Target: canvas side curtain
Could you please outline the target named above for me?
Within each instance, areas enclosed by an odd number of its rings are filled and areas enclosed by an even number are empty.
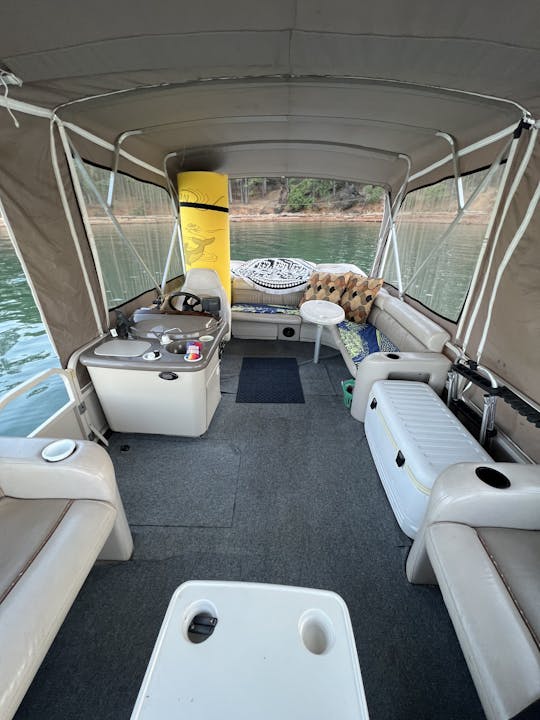
[[[19,113],[20,130],[16,129],[6,112],[0,111],[0,135],[2,139],[2,154],[0,166],[0,194],[21,254],[32,280],[43,317],[49,328],[63,368],[73,352],[99,334],[83,274],[58,191],[51,161],[49,120]],[[107,313],[102,301],[97,274],[74,193],[65,156],[57,138],[57,152],[62,176],[86,268],[99,311],[101,327],[107,328]]]
[[[540,203],[534,206],[533,199],[540,180],[540,144],[537,139],[534,149],[507,213],[503,218],[504,201],[499,209],[479,275],[479,286],[486,279],[484,296],[467,345],[467,355],[477,359],[488,317],[489,302],[501,266],[515,237],[524,231],[502,275],[494,301],[485,342],[480,358],[481,364],[487,367],[536,403],[540,405],[540,375],[538,371],[540,351],[540,226]],[[513,439],[526,449],[534,460],[540,462],[539,430],[500,401],[501,408],[497,410],[497,420]],[[527,152],[531,136],[529,131],[521,135],[519,147],[507,185],[509,189]],[[490,251],[500,224],[500,232],[490,269],[488,266]],[[470,314],[475,303],[470,306]]]

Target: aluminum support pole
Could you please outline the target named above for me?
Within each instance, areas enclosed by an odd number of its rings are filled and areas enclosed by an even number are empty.
[[[64,185],[58,159],[54,129],[60,121],[53,116],[50,122],[50,142],[51,160],[55,177],[63,208],[73,242],[75,247],[81,270],[92,309],[98,334],[102,333],[104,329],[100,311],[98,307],[82,252],[73,217]]]
[[[394,259],[396,271],[399,295],[401,300],[403,296],[403,284],[402,280],[401,269],[395,224],[393,212],[388,194],[385,197],[387,204],[387,210],[389,215],[390,227],[390,236],[392,245],[394,252]],[[390,243],[387,243],[387,248],[385,252],[384,263],[387,261]],[[384,264],[381,268],[384,269]]]
[[[113,159],[113,167],[110,174],[107,202],[108,207],[112,209],[115,184],[118,171],[121,145],[130,136],[141,134],[143,130],[133,130],[124,132],[118,136],[114,144]]]
[[[457,213],[455,218],[439,239],[439,241],[416,270],[404,288],[405,293],[421,271],[436,252],[440,251],[446,241],[467,210],[473,203],[481,192],[483,191],[490,181],[499,165],[506,154],[511,144],[512,138],[504,147],[497,156],[485,177],[471,195],[461,210]]]
[[[437,132],[436,136],[443,138],[448,142],[451,148],[454,173],[454,177],[458,210],[462,210],[464,203],[463,185],[459,167],[459,156],[455,139],[452,135],[444,132]]]
[[[152,282],[153,287],[161,294],[161,288],[157,283],[154,276],[133,244],[127,237],[123,231],[116,217],[101,195],[95,184],[89,175],[79,154],[70,139],[69,141],[70,147],[74,157],[77,168],[93,193],[100,205],[113,225],[119,236],[132,252],[148,275]]]
[[[164,269],[161,285],[161,294],[165,293],[166,282],[167,284],[167,278],[172,260],[172,259],[177,232],[178,224],[176,221],[174,225],[170,243],[167,257]]]
[[[56,122],[58,128],[70,174],[87,236],[92,253],[101,292],[103,305],[106,310],[108,309],[108,303],[104,278],[99,255],[91,222],[88,213],[83,193],[75,166],[73,157],[70,149],[68,136],[63,124],[58,118]]]
[[[475,292],[479,278],[480,272],[488,246],[488,242],[491,237],[498,211],[503,199],[503,195],[514,160],[516,153],[519,138],[514,138],[511,145],[502,176],[498,186],[496,198],[492,208],[490,219],[485,232],[472,279],[469,286],[469,290],[467,296],[456,331],[456,338],[461,338],[466,321],[469,316],[469,310],[475,298]],[[465,352],[468,342],[468,336],[466,333],[463,343],[463,349]],[[498,233],[495,233],[494,242],[495,247],[498,240]],[[482,296],[485,288],[482,288],[481,293]],[[485,277],[489,274],[487,271]]]
[[[409,181],[411,168],[411,161],[409,156],[405,154],[399,154],[398,158],[406,162],[406,172],[395,200],[393,204],[390,203],[390,195],[387,189],[385,193],[383,222],[380,229],[376,252],[370,275],[374,277],[380,267],[381,271],[385,266],[389,250],[388,236],[391,231],[392,225],[392,213],[394,218],[398,214],[405,196],[406,189]]]

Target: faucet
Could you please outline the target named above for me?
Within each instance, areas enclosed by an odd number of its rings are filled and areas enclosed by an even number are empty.
[[[169,333],[173,331],[177,331],[178,333],[182,334],[182,330],[178,327],[174,327],[162,332],[158,331],[150,331],[150,333],[154,335],[159,341],[161,346],[165,346],[169,344],[175,340],[170,337]]]

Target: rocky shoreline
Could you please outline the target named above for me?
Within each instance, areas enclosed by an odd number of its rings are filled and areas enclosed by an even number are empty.
[[[305,213],[255,214],[239,214],[231,213],[229,217],[231,222],[255,223],[276,222],[328,223],[353,223],[360,222],[381,224],[383,217],[382,213]],[[405,213],[399,216],[399,222],[443,224],[450,224],[456,216],[452,213],[426,213],[409,216]],[[461,223],[465,225],[486,224],[486,214],[482,212],[469,212],[462,218]]]
[[[263,213],[259,214],[243,213],[235,213],[234,211],[229,214],[229,218],[232,223],[274,223],[278,222],[291,223],[374,223],[381,224],[383,217],[382,213],[357,213],[351,212],[329,213],[306,212],[290,213]],[[406,213],[399,217],[400,222],[405,222],[443,224],[450,224],[454,218],[453,213],[423,213],[408,217]],[[136,225],[150,223],[170,223],[170,216],[134,216],[118,215],[117,219],[121,225]],[[465,225],[486,224],[486,214],[482,212],[469,212],[462,218],[461,223]],[[96,216],[91,218],[93,224],[102,225],[110,223],[107,217]],[[0,239],[8,238],[8,234],[6,226],[0,217]]]
[[[382,214],[378,213],[371,213],[367,214],[353,213],[284,213],[275,214],[268,213],[260,214],[240,214],[230,213],[229,218],[231,222],[244,222],[248,223],[252,222],[256,223],[263,222],[307,222],[320,223],[329,222],[334,223],[369,222],[380,223],[382,220]]]

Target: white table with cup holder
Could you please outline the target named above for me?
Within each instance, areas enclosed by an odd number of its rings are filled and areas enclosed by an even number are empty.
[[[341,597],[332,592],[293,587],[236,582],[190,581],[180,586],[173,594],[152,654],[132,715],[130,720],[154,720],[177,717],[183,720],[254,720],[327,720],[334,717],[343,720],[368,720],[368,712],[352,628],[347,607]]]
[[[344,320],[345,316],[343,308],[335,303],[322,300],[311,300],[303,303],[300,307],[300,314],[303,320],[317,325],[313,362],[318,364],[322,332],[323,327],[338,324]]]

